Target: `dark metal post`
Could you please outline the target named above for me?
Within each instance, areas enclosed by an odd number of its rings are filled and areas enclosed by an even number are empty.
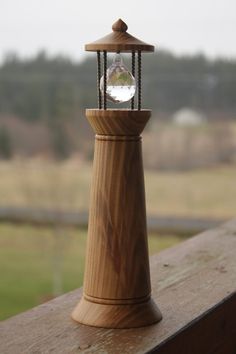
[[[141,94],[142,96],[141,87],[141,51],[138,51],[138,110],[141,110]]]
[[[135,51],[132,51],[132,74],[135,79]],[[131,100],[131,108],[133,111],[134,107],[135,95]]]
[[[101,72],[101,60],[100,51],[97,51],[97,88],[98,102],[98,106],[100,110],[102,107],[101,92],[100,88]]]
[[[103,64],[104,68],[103,72],[104,70],[103,76],[104,80],[103,95],[103,109],[106,110],[107,108],[107,101],[106,97],[107,85],[107,52],[105,51],[103,51],[103,58],[104,56]]]

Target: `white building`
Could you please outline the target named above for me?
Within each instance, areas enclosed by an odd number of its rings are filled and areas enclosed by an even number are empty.
[[[198,125],[203,123],[206,121],[206,117],[202,114],[192,109],[188,108],[182,108],[174,113],[172,117],[174,123],[178,124],[179,125]]]

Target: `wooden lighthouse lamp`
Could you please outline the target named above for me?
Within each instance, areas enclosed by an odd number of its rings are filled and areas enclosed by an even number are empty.
[[[112,27],[113,32],[102,39],[85,46],[85,50],[97,52],[98,90],[98,109],[86,109],[86,116],[95,133],[95,147],[91,193],[87,248],[83,293],[82,298],[72,313],[72,318],[76,321],[86,325],[109,328],[126,328],[139,327],[154,324],[161,320],[162,316],[157,306],[151,298],[151,290],[147,239],[145,197],[141,144],[141,134],[151,115],[151,110],[141,109],[141,52],[154,52],[154,47],[139,40],[127,33],[127,26],[120,18]],[[117,103],[131,101],[130,109],[107,109],[107,100]],[[130,52],[132,61],[132,72],[128,71],[121,57],[120,52]],[[107,68],[107,52],[116,53],[111,66]],[[103,63],[103,77],[101,68]],[[137,109],[135,105],[137,96]]]

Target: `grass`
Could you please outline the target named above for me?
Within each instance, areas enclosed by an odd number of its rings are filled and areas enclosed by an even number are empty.
[[[58,231],[51,228],[37,228],[30,226],[15,226],[11,224],[0,224],[0,231],[0,320],[1,320],[33,307],[53,297],[54,289],[54,274],[56,263],[61,276],[63,293],[81,286],[83,277],[85,248],[86,240],[86,230],[68,229]],[[153,254],[182,240],[176,236],[168,236],[162,237],[155,235],[150,235],[149,240],[150,253]],[[58,264],[58,257],[61,259]]]
[[[186,172],[167,172],[145,171],[145,177],[147,208],[147,212],[160,215],[171,214],[176,215],[222,217],[229,218],[234,216],[236,208],[236,190],[235,186],[236,166],[217,166],[213,168],[194,170]],[[88,209],[89,199],[89,192],[91,177],[91,165],[87,164],[72,159],[62,163],[52,163],[39,160],[23,161],[14,161],[11,163],[0,163],[0,206],[12,205],[19,206],[42,207],[62,209]]]
[[[150,213],[168,215],[183,215],[197,217],[210,217],[231,218],[235,216],[236,204],[236,189],[235,184],[236,170],[236,166],[219,166],[214,168],[202,169],[183,172],[148,172],[146,175],[146,188],[148,211]]]

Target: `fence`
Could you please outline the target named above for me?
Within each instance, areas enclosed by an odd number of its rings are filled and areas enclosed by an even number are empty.
[[[53,210],[29,208],[8,207],[0,207],[0,222],[21,223],[31,224],[39,226],[48,226],[59,225],[71,227],[86,227],[88,222],[88,212],[84,211],[76,212],[71,211]],[[147,218],[147,224],[149,232],[163,234],[192,235],[210,228],[218,226],[226,220],[220,219],[179,217],[171,216],[153,216],[149,215]]]

